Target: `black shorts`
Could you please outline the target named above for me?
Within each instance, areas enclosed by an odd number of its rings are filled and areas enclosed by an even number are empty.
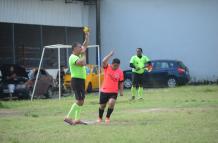
[[[71,81],[71,87],[75,94],[76,101],[77,100],[84,100],[85,98],[85,80],[84,79],[76,78],[72,78]]]
[[[145,73],[142,74],[132,73],[132,83],[134,87],[143,86],[144,74]]]
[[[99,104],[106,104],[109,100],[111,98],[115,99],[116,101],[118,93],[107,93],[101,92],[100,95]]]

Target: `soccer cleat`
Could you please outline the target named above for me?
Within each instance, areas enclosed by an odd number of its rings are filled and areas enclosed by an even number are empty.
[[[101,117],[100,119],[99,117],[97,120],[97,123],[101,123],[102,121]]]
[[[139,97],[138,100],[144,100],[144,98],[143,97]]]
[[[80,120],[80,124],[84,125],[88,125],[88,123]]]
[[[73,123],[75,125],[80,124],[87,125],[87,123],[80,120],[74,120]]]
[[[65,122],[70,125],[74,125],[74,121],[68,118],[65,118],[64,121]]]
[[[110,118],[106,117],[105,122],[107,124],[111,123],[110,122]]]

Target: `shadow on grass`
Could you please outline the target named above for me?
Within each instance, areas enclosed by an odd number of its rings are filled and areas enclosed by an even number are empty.
[[[30,117],[37,118],[39,117],[39,115],[28,112],[24,113],[25,118],[26,117]]]
[[[216,92],[218,90],[208,88],[204,90],[203,91],[203,92],[208,93],[212,92]]]

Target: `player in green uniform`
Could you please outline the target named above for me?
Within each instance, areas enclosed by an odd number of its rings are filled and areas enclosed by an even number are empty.
[[[131,90],[132,96],[131,100],[133,100],[135,99],[136,91],[137,93],[136,87],[138,87],[138,93],[139,99],[144,99],[142,98],[143,92],[143,85],[144,73],[147,68],[150,72],[152,66],[151,65],[150,59],[146,56],[142,54],[143,52],[141,48],[137,48],[136,50],[137,54],[131,57],[130,64],[131,69],[132,67],[132,86]]]
[[[86,124],[80,120],[80,117],[81,109],[84,103],[85,95],[85,88],[86,70],[85,66],[86,64],[86,50],[88,46],[89,38],[89,33],[87,32],[85,32],[85,40],[82,46],[79,42],[77,42],[72,45],[72,53],[69,59],[69,64],[71,75],[71,86],[75,94],[76,101],[77,102],[73,104],[70,110],[64,120],[67,123],[71,125],[80,124]]]

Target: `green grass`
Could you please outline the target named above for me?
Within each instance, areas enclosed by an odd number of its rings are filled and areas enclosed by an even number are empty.
[[[63,119],[74,100],[72,97],[67,97],[63,98],[59,101],[58,99],[26,101],[0,101],[0,142],[5,143],[9,142],[14,143],[69,143],[69,142],[80,143],[143,143],[199,143],[218,143],[218,86],[213,85],[211,86],[187,86],[170,89],[166,88],[162,89],[146,89],[143,102],[138,100],[129,103],[130,91],[126,89],[124,97],[118,97],[116,106],[111,118],[111,124],[107,125],[103,124],[99,125],[83,125],[71,126],[64,124]],[[90,94],[86,97],[86,102],[81,115],[83,119],[93,121],[97,119],[98,111],[98,97]]]

